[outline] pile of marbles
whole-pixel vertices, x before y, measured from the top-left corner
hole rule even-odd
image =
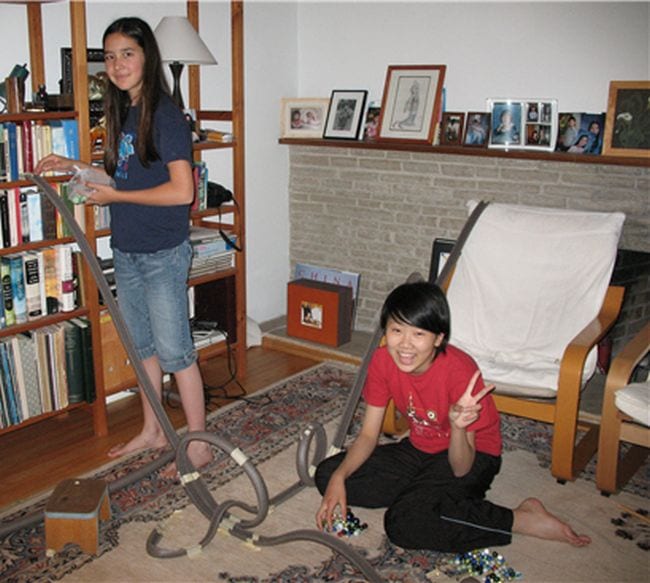
[[[366,529],[368,528],[368,523],[361,523],[360,519],[355,516],[351,509],[348,508],[345,521],[340,515],[336,514],[333,517],[331,530],[325,522],[322,529],[339,537],[347,536],[348,537],[357,536]]]
[[[499,553],[486,548],[458,554],[440,560],[436,565],[436,569],[427,575],[430,580],[442,574],[464,581],[475,581],[483,583],[501,583],[523,578],[522,574],[506,564],[505,558]]]

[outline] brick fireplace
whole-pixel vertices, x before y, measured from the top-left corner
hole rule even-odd
[[[471,199],[574,209],[625,212],[626,218],[614,281],[626,285],[627,291],[622,314],[611,335],[615,351],[620,342],[632,335],[650,315],[650,238],[649,234],[650,170],[647,166],[568,162],[553,156],[548,159],[385,150],[376,148],[291,145],[290,149],[290,260],[327,266],[361,273],[361,287],[355,328],[369,331],[375,328],[377,313],[387,293],[413,271],[428,275],[432,241],[436,238],[456,238],[466,219],[466,202]]]

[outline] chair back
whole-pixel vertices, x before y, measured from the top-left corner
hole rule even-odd
[[[561,358],[567,345],[599,313],[611,278],[624,219],[624,213],[593,212],[492,203],[484,211],[466,242],[448,290],[448,298],[451,310],[451,342],[471,354],[477,361],[486,379],[497,384],[556,389]],[[585,370],[587,379],[595,371],[596,357],[594,352],[588,359]],[[477,203],[470,201],[470,212]]]

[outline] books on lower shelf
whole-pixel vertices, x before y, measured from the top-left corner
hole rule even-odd
[[[192,246],[192,263],[190,271],[190,277],[195,277],[233,268],[235,259],[234,256],[235,250],[233,246],[237,239],[235,235],[231,233],[223,233],[219,230],[202,227],[192,226],[190,230],[190,242]]]
[[[84,318],[73,318],[72,320],[55,324],[13,336],[0,341],[0,428],[21,423],[32,417],[66,408],[71,404],[94,400],[95,396],[92,346],[89,322]]]

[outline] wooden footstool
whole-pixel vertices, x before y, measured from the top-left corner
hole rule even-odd
[[[45,524],[46,546],[48,554],[59,551],[68,543],[77,543],[84,552],[97,555],[99,534],[99,518],[106,520],[110,518],[110,509],[107,486],[103,480],[93,479],[68,479],[58,484],[48,501],[45,510]]]

